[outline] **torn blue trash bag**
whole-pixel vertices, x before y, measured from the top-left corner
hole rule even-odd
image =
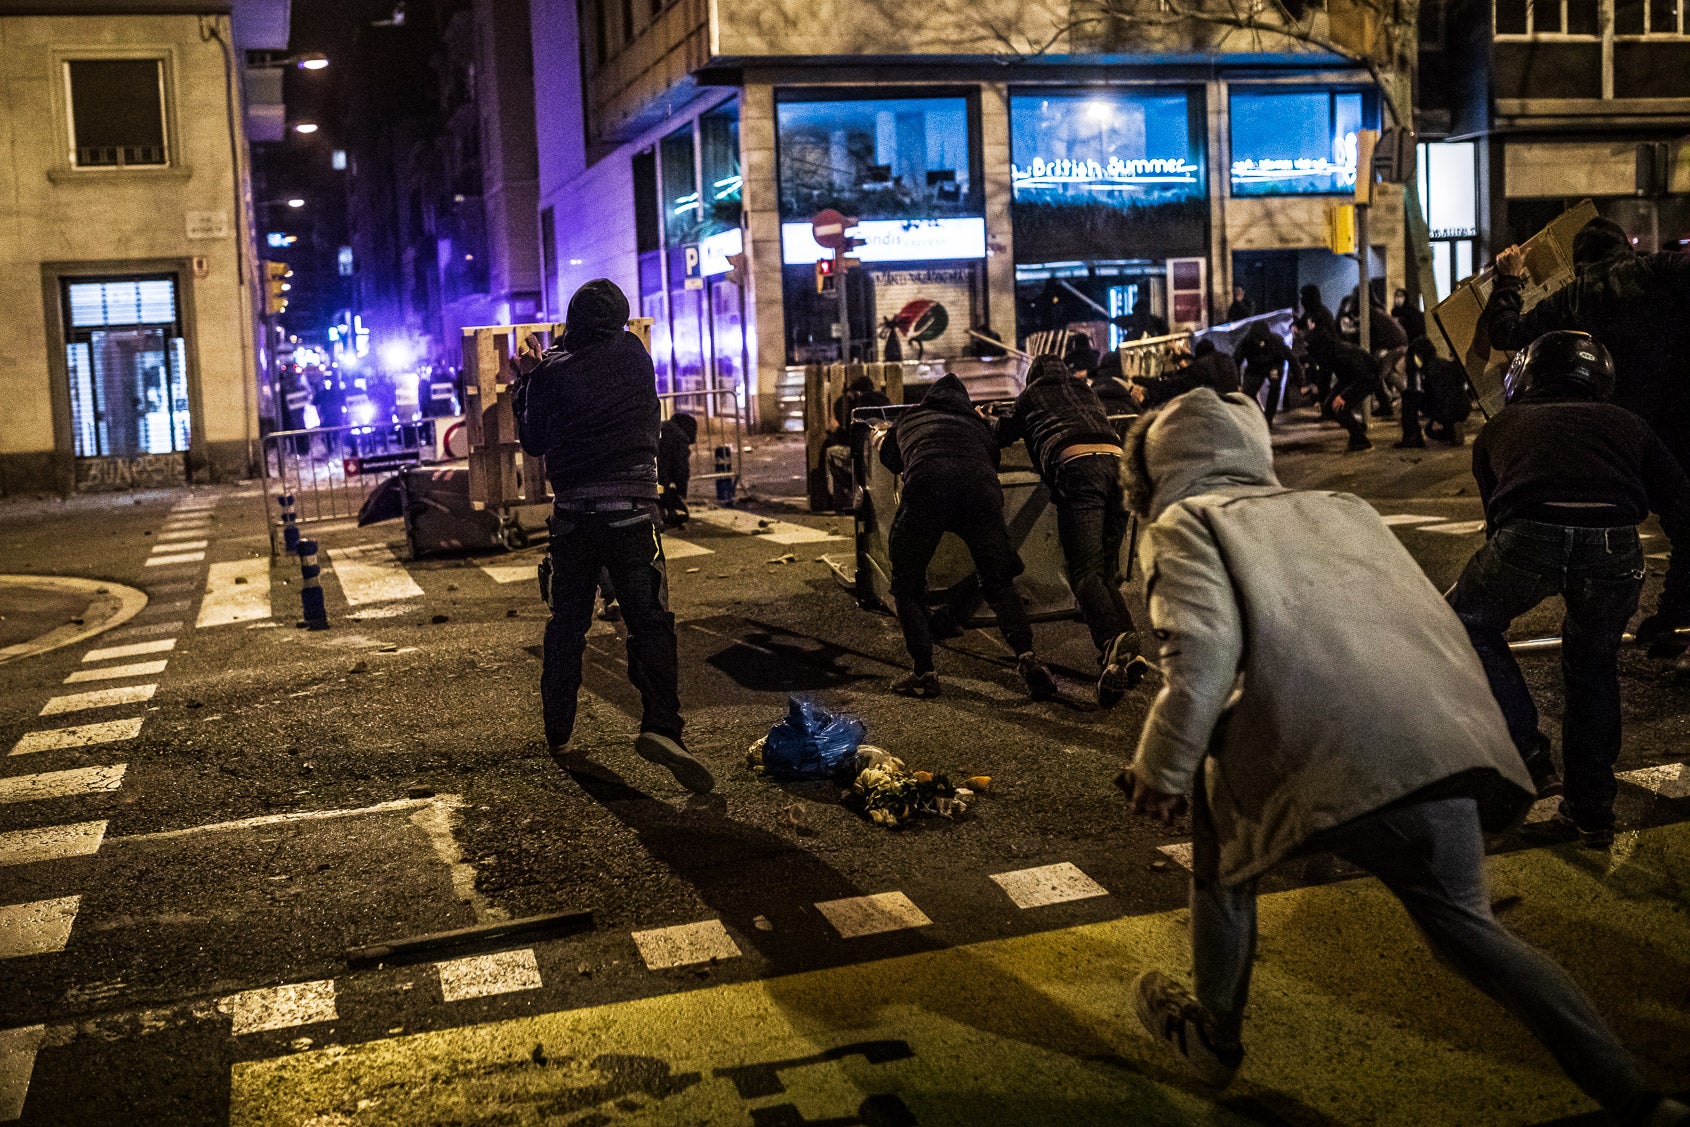
[[[833,715],[814,703],[790,697],[788,714],[781,722],[770,728],[763,750],[763,768],[773,778],[784,780],[825,779],[841,773],[854,765],[855,754],[866,734],[865,725],[855,717]]]

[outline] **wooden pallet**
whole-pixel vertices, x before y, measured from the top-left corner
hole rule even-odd
[[[543,459],[523,453],[518,441],[512,393],[521,361],[527,364],[564,335],[565,323],[465,327],[462,342],[466,430],[469,440],[469,486],[471,503],[478,509],[498,509],[550,503],[551,497]],[[652,318],[634,318],[626,325],[649,351]]]

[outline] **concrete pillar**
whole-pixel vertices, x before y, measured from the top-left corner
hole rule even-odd
[[[743,195],[751,275],[745,299],[753,331],[748,338],[753,385],[752,424],[755,429],[772,430],[780,426],[776,395],[786,358],[777,169],[775,159],[775,129],[773,91],[769,84],[747,81],[740,100],[740,134]]]
[[[1011,213],[1012,193],[1008,86],[1002,83],[985,83],[980,90],[980,143],[987,244],[986,272],[989,320],[994,331],[1008,344],[1016,345],[1014,248]]]
[[[1222,322],[1231,301],[1232,285],[1231,243],[1227,226],[1227,202],[1230,180],[1230,142],[1227,83],[1216,78],[1204,85],[1207,165],[1207,189],[1209,208],[1209,324]]]

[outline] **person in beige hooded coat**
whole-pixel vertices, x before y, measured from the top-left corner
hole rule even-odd
[[[1136,808],[1173,820],[1190,805],[1194,845],[1191,908],[1195,998],[1157,970],[1141,976],[1135,991],[1139,1017],[1152,1036],[1169,1044],[1208,1082],[1224,1087],[1242,1062],[1241,1026],[1255,944],[1257,879],[1296,853],[1332,852],[1373,873],[1401,900],[1438,956],[1510,1009],[1547,1046],[1573,1081],[1625,1122],[1640,1122],[1664,1106],[1589,1002],[1559,967],[1496,923],[1485,887],[1483,834],[1520,819],[1535,793],[1464,627],[1378,514],[1355,495],[1284,488],[1274,474],[1269,433],[1261,411],[1246,396],[1198,388],[1139,421],[1125,448],[1129,503],[1147,524],[1139,551],[1164,680],[1125,778]]]

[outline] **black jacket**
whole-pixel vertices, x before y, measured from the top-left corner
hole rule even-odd
[[[1289,364],[1290,385],[1297,388],[1304,383],[1302,364],[1291,350],[1276,333],[1258,322],[1250,330],[1233,354],[1233,361],[1240,368],[1266,368],[1269,379],[1275,377],[1283,364]]]
[[[1143,408],[1148,409],[1161,406],[1178,396],[1199,387],[1208,387],[1222,395],[1241,390],[1241,376],[1237,365],[1232,358],[1216,349],[1196,357],[1179,369],[1158,379],[1144,382],[1145,393]]]
[[[945,375],[926,394],[919,404],[903,412],[882,444],[879,459],[887,469],[903,475],[906,490],[926,484],[942,487],[947,478],[964,474],[986,474],[995,481],[1000,459],[1000,447],[991,425],[977,414],[962,381],[954,375]]]
[[[1555,524],[1609,527],[1640,523],[1654,510],[1674,548],[1660,603],[1690,611],[1690,552],[1684,529],[1690,526],[1690,479],[1645,421],[1633,413],[1609,403],[1530,399],[1508,406],[1483,427],[1473,445],[1473,468],[1491,530],[1520,518]],[[1608,508],[1545,508],[1555,502]]]
[[[1613,403],[1645,416],[1683,464],[1690,465],[1690,320],[1690,255],[1668,252],[1641,256],[1620,245],[1601,258],[1581,264],[1572,282],[1523,312],[1524,279],[1498,275],[1484,316],[1490,345],[1498,349],[1521,349],[1544,333],[1564,329],[1588,332],[1611,352],[1617,373]]]
[[[1007,446],[1024,439],[1030,458],[1046,483],[1054,488],[1062,450],[1075,444],[1119,444],[1119,438],[1098,395],[1087,382],[1072,375],[1067,365],[1050,356],[1034,360],[1028,383],[1010,415],[999,420],[996,428],[998,444]]]
[[[521,444],[526,453],[545,457],[548,478],[560,509],[572,502],[619,499],[656,500],[659,411],[652,360],[639,339],[625,329],[629,306],[619,287],[605,279],[586,282],[570,301],[563,347],[548,349],[537,368],[520,382],[514,396]]]
[[[679,413],[662,423],[659,435],[658,458],[658,479],[663,486],[673,490],[681,499],[686,496],[690,482],[690,465],[692,449],[697,440],[697,419],[688,413]]]
[[[1334,390],[1355,386],[1364,390],[1364,394],[1375,394],[1381,386],[1377,363],[1358,346],[1324,334],[1317,334],[1309,338],[1308,349],[1310,357],[1332,376]]]

